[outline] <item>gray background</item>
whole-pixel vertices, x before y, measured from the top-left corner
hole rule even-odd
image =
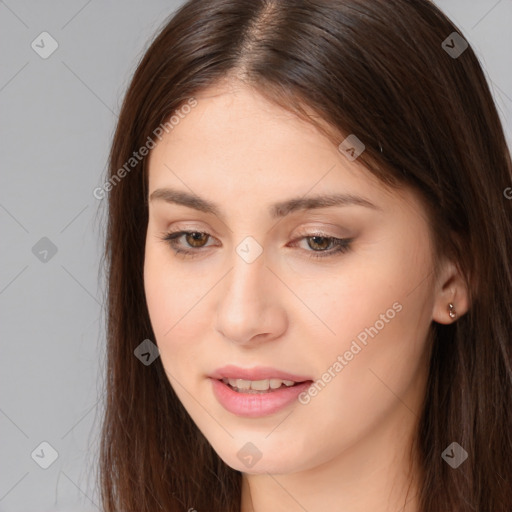
[[[104,285],[100,270],[105,201],[96,200],[91,192],[104,182],[108,151],[124,91],[139,59],[155,31],[180,2],[159,0],[144,1],[52,0],[45,2],[10,0],[0,3],[0,147],[2,178],[0,193],[1,258],[0,271],[1,350],[0,363],[0,512],[53,511],[97,511],[99,500],[94,480],[98,443],[98,429],[102,411],[102,364],[104,352],[104,316],[102,312]],[[512,141],[512,0],[440,0],[436,2],[460,28],[481,59],[502,118],[510,146]],[[59,48],[45,60],[30,46],[35,39],[39,53],[51,49],[50,40],[37,37],[46,30],[57,42]],[[40,443],[48,442],[59,455],[47,470],[38,465],[51,461],[51,451]],[[58,251],[53,253],[44,236]]]

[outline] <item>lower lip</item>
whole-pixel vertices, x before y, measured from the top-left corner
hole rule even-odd
[[[265,393],[246,393],[234,391],[230,386],[219,380],[210,378],[212,382],[214,395],[222,406],[228,411],[239,416],[252,418],[270,415],[283,409],[295,401],[301,393],[307,390],[311,386],[312,380],[289,387],[283,387],[276,390]]]

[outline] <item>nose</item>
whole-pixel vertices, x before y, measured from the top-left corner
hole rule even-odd
[[[222,285],[218,287],[217,294],[218,299],[215,328],[224,338],[238,344],[250,347],[278,338],[287,328],[287,315],[279,293],[275,293],[281,283],[274,273],[265,265],[265,251],[254,261],[248,263],[234,251],[230,262],[231,270],[222,281]]]

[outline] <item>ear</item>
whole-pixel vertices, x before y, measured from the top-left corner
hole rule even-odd
[[[469,294],[463,276],[457,266],[450,260],[444,259],[440,266],[438,278],[435,284],[434,291],[435,295],[432,313],[432,319],[438,323],[443,324],[450,324],[456,321],[468,311],[469,307]],[[455,314],[454,319],[450,315],[450,310],[449,306],[450,302],[454,306],[452,310]]]

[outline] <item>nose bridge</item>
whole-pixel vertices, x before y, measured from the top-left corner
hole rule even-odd
[[[235,301],[231,306],[237,305],[242,306],[249,304],[260,307],[266,302],[265,289],[268,285],[268,277],[269,271],[266,267],[266,259],[262,249],[258,256],[255,252],[255,248],[250,246],[247,242],[241,242],[235,249],[230,262],[231,271],[227,277],[225,289],[223,295],[228,301]]]
[[[217,313],[217,330],[231,340],[241,342],[247,341],[259,334],[275,333],[282,327],[281,314],[274,309],[280,309],[275,296],[271,291],[273,275],[266,266],[265,254],[262,249],[258,249],[251,240],[245,240],[238,245],[232,255],[229,264],[231,271],[227,274],[218,296]]]

